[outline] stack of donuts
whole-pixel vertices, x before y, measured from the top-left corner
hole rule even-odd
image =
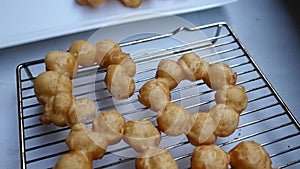
[[[177,136],[185,133],[191,144],[197,146],[205,144],[211,144],[215,142],[218,136],[221,137],[225,137],[231,135],[237,127],[239,123],[239,115],[247,106],[247,98],[244,87],[235,85],[237,76],[227,64],[219,63],[209,64],[195,54],[185,54],[176,61],[165,59],[160,61],[156,74],[156,79],[146,82],[139,91],[138,100],[144,105],[156,112],[158,112],[157,120],[158,128],[167,135],[173,136]],[[216,105],[206,112],[198,112],[189,114],[185,108],[175,103],[171,103],[171,90],[173,89],[184,79],[191,81],[196,81],[201,79],[213,90],[217,90],[215,95]]]
[[[76,0],[78,4],[86,6],[84,5],[86,5],[94,7],[100,6],[104,1],[105,0]],[[124,6],[135,8],[140,6],[143,0],[120,0]]]
[[[105,153],[108,146],[116,144],[122,140],[132,147],[135,151],[140,153],[135,162],[136,168],[141,169],[159,168],[176,169],[178,165],[167,149],[158,147],[161,140],[161,131],[170,136],[186,135],[191,144],[198,146],[192,155],[191,168],[228,168],[228,163],[234,168],[258,168],[258,166],[264,166],[271,169],[271,162],[267,153],[260,145],[254,142],[243,142],[228,153],[216,146],[212,145],[218,137],[225,137],[233,133],[239,122],[239,115],[247,107],[247,99],[244,87],[235,85],[237,76],[228,65],[220,63],[209,64],[195,54],[184,54],[177,62],[165,59],[160,62],[156,74],[156,79],[146,82],[139,91],[138,99],[141,103],[157,113],[157,127],[147,120],[132,120],[126,121],[122,114],[116,110],[103,111],[96,115],[97,109],[93,100],[86,98],[74,98],[72,79],[76,74],[79,66],[86,67],[96,63],[107,70],[104,80],[108,90],[112,96],[118,99],[125,99],[133,95],[135,88],[133,77],[136,72],[136,66],[129,54],[123,52],[118,44],[110,40],[101,41],[95,45],[83,40],[77,40],[70,47],[68,52],[58,51],[49,52],[45,58],[46,71],[37,76],[34,82],[34,89],[37,99],[44,107],[43,114],[39,120],[43,123],[48,124],[52,123],[58,126],[68,126],[72,129],[66,139],[66,143],[70,151],[61,157],[53,169],[71,168],[92,169],[93,160],[101,159]],[[195,81],[202,79],[212,90],[216,90],[215,99],[217,104],[206,112],[189,113],[185,108],[171,101],[171,91],[184,79]],[[92,121],[92,128],[87,127],[86,122]],[[203,157],[210,152],[211,156]]]

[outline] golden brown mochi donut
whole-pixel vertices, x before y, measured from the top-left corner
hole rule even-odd
[[[127,122],[126,123],[124,129],[123,140],[132,147],[135,151],[139,152],[143,152],[146,148],[151,147],[157,147],[161,140],[161,135],[157,128],[149,121],[143,120],[131,120]]]
[[[238,126],[239,122],[239,113],[238,113],[231,107],[227,105],[223,104],[218,104],[214,106],[208,112],[215,121],[217,123],[217,127],[214,132],[215,135],[221,137],[225,137],[230,135],[235,131]]]
[[[212,89],[215,90],[223,89],[222,88],[228,85],[235,85],[237,78],[237,74],[232,72],[232,70],[227,64],[219,63],[213,63],[215,64],[210,64],[208,67],[208,75],[203,77],[204,82]]]
[[[95,63],[96,55],[96,46],[93,44],[87,41],[83,40],[76,40],[69,48],[69,50],[70,54],[77,58],[77,61],[80,66],[84,66],[85,67],[93,65]]]
[[[142,1],[143,0],[121,0],[121,1],[125,6],[130,7],[136,8],[137,7],[141,5]]]
[[[272,169],[272,163],[268,153],[266,151],[261,145],[253,141],[245,141],[240,143],[229,152],[230,158],[230,164],[232,169]]]
[[[154,147],[149,147],[151,148],[147,148],[141,155],[137,157],[135,163],[136,169],[178,169],[178,165],[169,152],[165,149]]]
[[[114,97],[118,99],[124,99],[128,98],[133,95],[133,94],[135,90],[135,85],[134,81],[131,77],[126,74],[126,68],[120,65],[111,65],[107,68],[107,72],[104,79],[106,86],[108,90],[111,94]]]
[[[186,135],[189,141],[192,145],[197,146],[211,144],[215,142],[217,138],[214,132],[217,127],[217,124],[209,114],[210,113],[204,112],[198,112],[192,114],[192,118],[194,118],[194,122],[192,127],[190,131]]]
[[[71,151],[67,153],[62,156],[54,167],[53,169],[66,169],[70,168],[75,169],[92,169],[92,158],[91,154],[84,152],[86,151],[82,151],[78,150],[80,151]]]
[[[162,59],[164,60],[161,60],[158,66],[156,74],[156,78],[163,78],[167,79],[169,87],[170,90],[174,89],[184,78],[184,74],[182,69],[175,61],[167,59]]]
[[[193,124],[191,121],[191,117],[186,109],[178,104],[169,102],[166,106],[164,110],[158,113],[157,121],[159,130],[163,132],[168,135],[173,136],[177,136],[188,132],[191,128]]]
[[[231,106],[236,112],[240,113],[244,110],[245,110],[247,106],[248,100],[245,90],[246,89],[242,86],[233,86],[229,85],[231,86],[226,86],[222,89],[218,90],[215,94],[215,99],[218,104],[222,103]]]
[[[69,126],[72,126],[77,123],[84,123],[92,121],[96,116],[97,108],[95,105],[94,101],[88,98],[78,98],[80,99],[75,99],[74,106],[74,111],[70,111],[68,114],[68,122]]]
[[[50,124],[52,123],[58,126],[62,126],[60,127],[67,126],[68,124],[68,116],[70,112],[74,111],[74,103],[75,99],[73,95],[71,93],[61,92],[63,93],[58,93],[58,94],[49,98],[44,107],[43,115],[40,117],[40,121],[45,124]]]
[[[117,54],[122,52],[121,48],[120,48],[119,44],[111,40],[106,39],[106,40],[101,41],[96,44],[96,51],[97,49],[96,57],[96,61],[102,69],[108,67],[110,58],[110,56],[117,55]]]
[[[156,112],[164,110],[167,103],[170,102],[171,96],[169,88],[165,81],[159,79],[155,79],[147,82],[140,88],[139,92],[138,99],[140,102],[141,103],[152,110]]]
[[[191,160],[191,169],[228,169],[229,161],[229,157],[225,151],[221,148],[215,145],[202,145],[204,146],[199,146],[194,149]]]
[[[59,73],[63,74],[69,77],[69,78],[73,78],[76,74],[78,69],[77,62],[76,58],[72,56],[69,52],[57,51],[51,51],[46,55],[45,60],[46,70],[49,71],[55,71]]]
[[[209,64],[202,59],[197,55],[193,53],[189,53],[191,54],[185,54],[180,58],[178,59],[177,63],[180,65],[183,70],[185,78],[191,81],[196,81],[201,79],[207,76],[207,72],[208,66]]]
[[[121,141],[124,130],[125,122],[126,124],[125,119],[118,111],[114,110],[111,110],[102,112],[94,119],[93,124],[93,131],[98,133],[101,135],[105,135],[109,145],[117,144],[117,143]]]
[[[36,96],[38,100],[41,104],[45,104],[48,100],[49,98],[58,94],[59,93],[72,93],[73,89],[73,85],[70,79],[66,76],[57,72],[53,71],[47,71],[38,75],[34,81],[34,91]]]
[[[91,6],[96,7],[100,5],[105,1],[103,0],[87,0],[87,1]]]
[[[103,136],[96,132],[94,132],[84,124],[80,123],[78,123],[73,126],[72,125],[71,131],[67,138],[66,137],[66,142],[70,150],[74,151],[79,150],[87,151],[86,152],[91,154],[93,160],[100,159],[104,154],[108,145],[105,136]]]

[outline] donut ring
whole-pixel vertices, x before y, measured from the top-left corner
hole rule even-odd
[[[96,61],[101,68],[107,68],[107,72],[105,78],[105,83],[112,96],[118,99],[125,99],[133,95],[135,89],[135,85],[133,78],[136,72],[136,66],[134,62],[127,53],[123,53],[119,45],[111,40],[104,40],[94,45],[92,43],[82,40],[76,40],[69,48],[69,52],[56,51],[52,51],[47,54],[45,58],[46,71],[37,76],[34,83],[34,90],[36,97],[40,103],[44,105],[44,113],[40,119],[41,122],[48,124],[53,123],[58,126],[71,126],[79,122],[83,122],[95,118],[96,108],[92,100],[87,98],[83,99],[76,99],[73,94],[73,85],[71,80],[76,75],[79,65],[84,67],[93,65]],[[60,100],[66,100],[68,104],[61,104]],[[121,83],[123,85],[116,85]]]
[[[76,40],[70,47],[68,52],[56,51],[52,51],[47,54],[45,58],[46,71],[38,75],[34,82],[34,91],[37,99],[44,107],[43,115],[40,117],[40,121],[45,124],[53,124],[61,127],[68,126],[72,129],[66,140],[70,152],[64,155],[55,166],[55,168],[63,168],[75,162],[83,161],[81,167],[92,168],[92,160],[101,159],[105,152],[108,145],[117,144],[122,138],[124,129],[125,121],[124,117],[115,110],[100,113],[96,118],[96,113],[97,109],[93,100],[86,98],[82,98],[76,99],[73,93],[73,85],[71,79],[75,77],[79,66],[86,67],[98,63],[101,68],[107,68],[107,72],[105,78],[105,83],[112,96],[118,99],[125,99],[131,96],[135,89],[133,78],[136,72],[136,66],[129,54],[122,52],[119,44],[110,40],[105,40],[100,42],[95,45],[83,40]],[[93,128],[88,128],[84,123],[93,120]],[[160,133],[156,130],[159,134],[155,146],[160,142]],[[117,85],[120,78],[123,86]]]
[[[147,82],[143,85],[139,91],[138,100],[145,106],[158,113],[157,120],[159,129],[167,135],[176,136],[183,134],[186,135],[191,144],[197,146],[205,144],[211,144],[215,142],[218,137],[225,137],[231,135],[238,126],[240,113],[247,107],[247,98],[244,87],[235,85],[237,77],[237,74],[232,72],[231,68],[227,64],[219,63],[209,64],[195,54],[184,54],[177,62],[166,59],[160,61],[156,74],[155,79]],[[171,102],[170,91],[173,89],[184,79],[191,81],[196,81],[202,79],[208,87],[217,91],[215,95],[217,105],[214,106],[206,112],[188,114],[182,112],[187,112],[184,108]],[[160,89],[161,92],[157,92],[153,89]]]

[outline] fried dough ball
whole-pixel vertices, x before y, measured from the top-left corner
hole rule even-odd
[[[107,65],[104,66],[107,66],[113,64],[117,64],[117,65],[121,64],[124,60],[130,58],[130,55],[128,53],[118,52],[118,53],[111,55],[108,56],[108,61]]]
[[[47,71],[38,75],[34,81],[34,91],[37,98],[40,103],[45,104],[48,100],[49,98],[58,94],[59,93],[72,93],[73,87],[71,80],[66,76],[57,72],[53,71]]]
[[[161,140],[161,135],[157,128],[149,121],[143,120],[131,120],[126,123],[124,129],[123,140],[132,147],[135,151],[139,152],[143,152],[146,148],[151,147],[157,147]]]
[[[247,106],[248,100],[245,90],[246,89],[242,86],[226,86],[225,88],[218,90],[215,94],[215,99],[218,104],[222,103],[231,106],[236,112],[240,113],[244,110],[245,110]]]
[[[105,135],[109,145],[111,145],[116,144],[121,141],[122,137],[124,131],[125,119],[118,111],[114,110],[111,110],[102,112],[94,119],[93,124],[93,131],[94,131],[102,135]]]
[[[229,157],[225,151],[221,148],[217,146],[212,144],[213,145],[205,145],[196,147],[193,152],[191,160],[191,169],[228,169],[229,161]]]
[[[156,78],[163,78],[167,79],[169,87],[170,90],[174,89],[184,78],[183,70],[182,69],[175,61],[167,59],[162,59],[164,60],[161,60],[158,66],[156,74]]]
[[[191,81],[196,81],[201,79],[207,76],[207,72],[208,66],[209,64],[202,59],[197,55],[193,53],[189,54],[185,54],[180,58],[179,58],[177,62],[181,67],[184,73],[185,78]]]
[[[80,151],[71,151],[62,156],[54,167],[53,169],[66,169],[71,167],[73,169],[92,169],[92,158],[91,154],[84,152],[86,151],[82,151],[78,150]]]
[[[239,114],[232,109],[231,107],[224,104],[217,104],[209,110],[209,113],[218,125],[214,132],[214,133],[216,136],[225,137],[230,135],[235,131],[238,126],[239,122]]]
[[[126,74],[131,77],[133,77],[135,75],[136,71],[136,66],[135,62],[131,59],[129,54],[128,53],[118,52],[117,54],[109,55],[108,58],[107,62],[104,67],[108,67],[110,65],[115,65],[113,64],[124,66],[122,67],[126,68]]]
[[[52,123],[58,126],[62,126],[60,127],[67,126],[68,124],[68,116],[70,112],[74,111],[74,104],[73,104],[75,100],[74,96],[70,93],[58,93],[57,95],[50,97],[50,98],[46,103],[44,107],[43,115],[40,117],[40,121],[45,124],[50,124]]]
[[[229,152],[230,158],[230,164],[232,169],[272,169],[272,163],[268,153],[266,151],[261,145],[253,141],[245,141],[240,143]]]
[[[159,130],[171,136],[177,136],[188,132],[191,128],[193,124],[189,122],[191,118],[187,110],[183,107],[175,103],[173,103],[169,102],[166,106],[164,110],[164,111],[159,112],[157,119],[158,126]]]
[[[74,105],[74,110],[76,111],[70,111],[70,113],[68,115],[68,122],[70,126],[71,126],[77,123],[85,123],[93,120],[96,116],[97,108],[95,105],[94,101],[88,98],[78,98],[80,99],[76,99]]]
[[[55,71],[59,73],[63,74],[69,77],[69,78],[73,78],[76,74],[78,69],[77,62],[76,58],[72,56],[69,52],[57,51],[51,51],[46,55],[45,60],[46,70],[49,71]]]
[[[140,6],[140,5],[142,2],[142,0],[121,0],[121,1],[125,6],[130,7],[136,8],[136,7]]]
[[[135,88],[135,84],[132,77],[136,74],[136,66],[134,62],[127,53],[123,53],[118,43],[111,40],[104,40],[96,44],[97,51],[97,55],[96,60],[100,67],[107,68],[107,72],[105,78],[105,83],[108,89],[112,96],[118,99],[124,99],[128,98],[133,95]]]
[[[105,1],[103,0],[87,0],[87,1],[91,6],[96,7],[100,5]]]
[[[99,65],[100,67],[104,68],[108,67],[110,58],[110,56],[116,55],[122,52],[121,48],[118,43],[115,42],[111,40],[104,40],[102,41],[97,43],[96,46],[97,51],[96,56],[96,61]]]
[[[137,157],[135,163],[136,169],[178,169],[178,165],[169,152],[165,149],[154,147],[149,147],[151,148],[147,148],[141,155]]]
[[[189,141],[192,145],[197,146],[203,145],[210,144],[214,143],[216,140],[217,139],[215,134],[214,133],[215,129],[217,128],[217,124],[216,123],[207,112],[200,112],[196,113],[193,113],[192,116],[194,122],[192,127],[190,131],[186,135]]]
[[[169,88],[167,84],[162,80],[158,79],[154,79],[147,82],[141,87],[139,91],[138,100],[144,105],[152,110],[156,112],[164,110],[167,103],[170,102],[171,96]]]
[[[133,94],[135,90],[135,84],[132,78],[126,74],[126,70],[123,66],[119,65],[111,65],[107,68],[107,72],[104,80],[107,88],[113,97],[114,97],[118,99],[124,99],[128,98],[133,95]]]
[[[93,65],[95,63],[96,55],[96,46],[93,44],[87,41],[83,40],[77,40],[69,47],[69,51],[76,59],[77,57],[77,61],[80,66],[84,66],[85,67]]]
[[[45,105],[44,108],[44,112],[40,119],[41,122],[45,124],[50,124],[52,123],[58,126],[62,127],[67,125],[72,126],[77,123],[80,122],[84,123],[89,121],[90,120],[94,119],[96,115],[96,107],[94,103],[91,99],[85,98],[75,99],[75,97],[70,93],[59,93],[56,95],[51,97]]]
[[[228,85],[235,85],[237,77],[237,74],[232,72],[232,70],[227,64],[219,63],[213,63],[215,64],[210,64],[208,67],[208,75],[203,78],[204,81],[211,89],[216,90],[222,89],[224,87]]]
[[[133,77],[136,73],[136,65],[134,61],[130,58],[127,58],[123,60],[120,64],[122,66],[127,69],[125,70],[127,75],[131,77]]]
[[[105,136],[103,136],[96,132],[94,132],[84,124],[80,123],[78,123],[73,126],[72,125],[71,131],[69,135],[66,139],[66,142],[70,150],[74,151],[78,150],[82,150],[88,152],[86,153],[91,153],[92,157],[93,160],[100,159],[104,154],[108,145]]]

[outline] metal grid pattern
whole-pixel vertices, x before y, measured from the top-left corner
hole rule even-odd
[[[237,85],[244,85],[249,100],[247,109],[241,114],[239,127],[230,137],[218,138],[216,144],[228,151],[238,143],[245,140],[254,140],[263,145],[270,155],[273,162],[273,167],[295,169],[300,167],[300,148],[299,144],[300,138],[300,126],[294,117],[255,63],[252,58],[226,23],[217,23],[193,28],[179,28],[172,32],[153,35],[146,34],[128,38],[119,43],[125,52],[130,52],[137,65],[137,73],[134,79],[136,83],[136,92],[130,99],[119,101],[112,98],[106,89],[103,80],[105,73],[105,69],[99,69],[97,65],[86,68],[80,68],[76,77],[73,81],[74,87],[74,93],[76,97],[89,97],[94,99],[100,111],[116,108],[128,119],[147,119],[155,123],[155,114],[140,104],[137,99],[138,89],[147,81],[155,76],[156,67],[159,61],[166,58],[176,60],[185,53],[194,52],[210,63],[221,62],[228,64],[238,75]],[[18,65],[17,70],[17,79],[18,93],[21,160],[21,168],[51,168],[56,162],[68,149],[64,141],[69,132],[69,127],[58,127],[51,125],[44,125],[39,122],[39,118],[42,113],[42,107],[35,98],[33,88],[33,81],[36,76],[45,70],[43,59]],[[206,111],[215,104],[214,99],[214,91],[210,90],[201,80],[196,82],[182,81],[179,86],[172,91],[172,102],[176,102],[187,108],[189,112]],[[111,146],[103,158],[93,162],[94,168],[134,168],[134,158],[125,154],[132,154],[131,148],[122,142],[115,146]],[[191,154],[194,148],[183,135],[172,139],[164,134],[161,146],[167,148],[178,163],[179,168],[189,168]]]

